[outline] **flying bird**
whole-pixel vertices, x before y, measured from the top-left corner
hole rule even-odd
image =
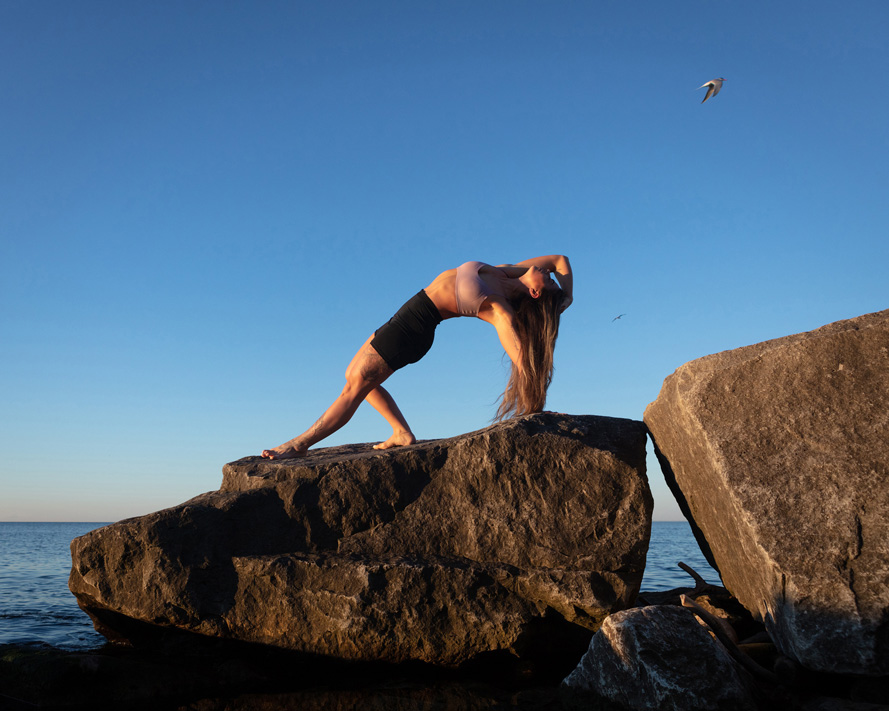
[[[704,98],[701,103],[705,102],[710,98],[718,94],[722,87],[725,78],[716,78],[705,83],[697,89],[708,87],[708,90]]]
[[[625,314],[620,314],[612,319],[612,323],[613,322],[622,318],[622,316],[627,315]]]

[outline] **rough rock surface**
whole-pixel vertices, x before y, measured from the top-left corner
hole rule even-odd
[[[564,705],[570,708],[596,708],[596,703],[637,711],[755,711],[758,707],[754,694],[752,681],[688,609],[666,605],[637,608],[618,613],[608,618],[593,638],[588,651],[578,666],[563,682]]]
[[[488,652],[505,652],[523,658],[546,653],[545,643],[569,640],[582,651],[606,615],[631,605],[639,589],[647,551],[652,503],[645,472],[645,427],[640,421],[540,413],[450,439],[429,441],[385,452],[358,445],[321,449],[302,460],[270,461],[251,456],[225,466],[222,490],[204,494],[179,506],[104,527],[73,541],[70,589],[106,637],[129,639],[161,629],[176,629],[347,659],[426,662],[454,667]]]
[[[781,651],[812,670],[877,675],[889,675],[889,310],[827,325],[817,330],[713,355],[686,364],[666,379],[657,400],[646,408],[644,419],[652,435],[664,473],[711,564],[719,569],[725,586],[764,623]]]

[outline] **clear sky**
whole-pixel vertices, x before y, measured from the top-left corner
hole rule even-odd
[[[889,211],[889,2],[873,1],[542,2],[503,1],[391,2],[120,2],[3,0],[0,17],[0,520],[114,520],[157,510],[219,487],[222,464],[278,444],[307,428],[339,392],[345,365],[366,337],[439,272],[471,259],[501,264],[552,252],[570,255],[576,276],[575,302],[563,319],[548,410],[639,419],[670,373],[688,360],[887,308]],[[397,373],[387,384],[420,439],[452,436],[488,425],[507,377],[506,362],[494,330],[479,320],[455,319],[440,325],[435,347],[424,360]],[[328,443],[378,441],[388,435],[385,423],[367,406]],[[658,520],[680,517],[653,457],[648,457]],[[702,105],[705,80],[726,77],[721,94]]]

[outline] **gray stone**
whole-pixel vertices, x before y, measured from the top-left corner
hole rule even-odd
[[[889,674],[889,310],[831,324],[817,330],[709,356],[684,365],[666,379],[657,400],[646,408],[644,419],[652,435],[664,474],[711,564],[718,568],[726,587],[756,616],[763,620],[782,653],[812,670],[877,675]]]
[[[204,494],[179,506],[98,529],[72,542],[73,566],[69,586],[100,631],[110,638],[129,641],[170,628],[346,659],[398,662],[413,660],[454,667],[494,651],[528,659],[567,639],[581,652],[606,615],[632,605],[641,583],[649,537],[652,502],[645,473],[645,427],[640,421],[540,413],[446,440],[434,440],[383,452],[358,444],[317,450],[303,460],[270,461],[251,456],[225,466],[222,490]]]
[[[569,708],[593,708],[597,705],[639,711],[756,711],[757,705],[753,682],[688,609],[671,606],[649,606],[617,613],[606,620],[591,641],[589,649],[578,666],[563,682],[563,699]]]

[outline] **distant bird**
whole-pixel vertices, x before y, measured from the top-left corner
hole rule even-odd
[[[612,323],[613,322],[622,318],[622,316],[627,315],[625,314],[620,314],[612,319]]]
[[[701,103],[705,102],[710,98],[718,94],[722,87],[725,78],[716,78],[705,83],[699,88],[709,87],[705,97],[704,98]]]

